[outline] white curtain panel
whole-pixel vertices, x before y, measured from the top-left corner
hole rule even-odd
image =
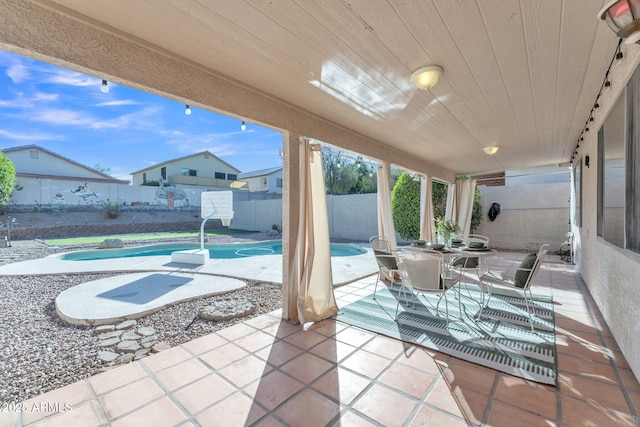
[[[297,299],[298,317],[299,323],[316,322],[337,314],[338,310],[333,291],[329,232],[326,201],[325,186],[322,163],[322,155],[320,146],[303,139],[300,151],[300,218],[295,253],[294,277],[297,281],[298,294]]]
[[[456,180],[456,188],[455,192],[456,196],[457,222],[460,227],[462,235],[466,237],[470,231],[471,221],[476,183],[476,179],[467,179],[465,180]]]
[[[435,243],[435,236],[433,230],[434,220],[432,194],[432,179],[429,175],[421,179],[420,200],[420,239]]]
[[[378,216],[378,232],[379,236],[388,238],[391,250],[394,250],[397,245],[391,207],[390,172],[387,162],[383,162],[378,165],[377,172],[377,194]]]
[[[456,185],[448,184],[447,199],[446,203],[445,218],[447,220],[457,221],[457,217],[456,194]]]

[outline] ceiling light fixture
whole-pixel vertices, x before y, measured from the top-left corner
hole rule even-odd
[[[109,88],[107,80],[102,79],[101,90],[102,93],[107,93],[109,92]]]
[[[500,146],[498,145],[490,145],[492,146],[487,146],[483,148],[483,150],[486,154],[491,155],[493,155],[497,153],[500,148]]]
[[[246,126],[245,121],[242,121],[241,128],[242,131],[245,131],[246,130]]]
[[[443,72],[443,68],[437,65],[431,65],[420,68],[416,70],[412,73],[410,78],[413,83],[417,88],[425,90],[434,87],[437,83],[439,79]]]
[[[189,104],[186,104],[185,107],[185,114],[187,115],[191,115],[192,111]]]
[[[640,42],[640,0],[612,0],[603,7],[598,14],[599,19],[605,20],[608,26],[616,33],[618,37],[626,39],[624,43],[629,44]]]

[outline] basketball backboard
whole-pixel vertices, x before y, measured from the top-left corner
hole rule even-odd
[[[209,191],[201,193],[201,218],[206,218],[229,219],[233,218],[234,211],[233,210],[233,191]]]

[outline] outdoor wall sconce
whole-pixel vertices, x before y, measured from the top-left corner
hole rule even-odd
[[[611,29],[616,33],[618,37],[626,39],[624,43],[629,44],[640,42],[640,0],[612,0],[605,5],[598,14],[598,17],[606,22]]]
[[[420,68],[416,70],[412,73],[410,78],[413,83],[417,88],[425,90],[434,87],[437,83],[439,79],[443,72],[443,68],[437,65],[432,65]]]
[[[590,164],[590,156],[588,155],[586,155],[584,160],[585,164],[585,167],[589,168]]]

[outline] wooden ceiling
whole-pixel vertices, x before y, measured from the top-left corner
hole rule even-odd
[[[40,0],[36,2],[129,39],[192,62],[208,70],[223,75],[412,155],[435,162],[455,172],[473,174],[568,162],[597,95],[618,40],[615,35],[596,15],[607,0],[201,0]],[[408,79],[413,70],[432,63],[445,68],[438,86],[426,91],[414,88]],[[503,146],[495,156],[484,155],[483,146],[497,144]]]

